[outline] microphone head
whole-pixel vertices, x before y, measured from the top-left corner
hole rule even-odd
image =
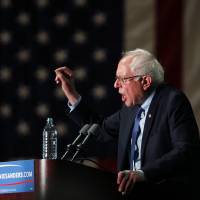
[[[79,133],[85,135],[83,134],[87,134],[87,132],[90,127],[90,125],[89,124],[85,124],[79,131]]]
[[[95,123],[94,125],[93,123],[91,127],[90,125],[90,127],[87,131],[88,134],[91,135],[97,135],[97,134],[100,130],[100,129],[99,125]]]

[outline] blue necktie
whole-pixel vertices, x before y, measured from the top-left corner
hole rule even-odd
[[[140,107],[139,107],[137,111],[134,123],[134,126],[132,130],[132,137],[131,152],[131,169],[133,169],[133,162],[134,160],[134,164],[135,164],[139,155],[139,151],[137,143],[137,140],[140,133],[141,132],[140,127],[141,114],[144,113],[144,109]]]

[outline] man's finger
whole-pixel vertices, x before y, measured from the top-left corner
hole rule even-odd
[[[73,71],[70,69],[66,67],[65,67],[63,71],[65,75],[69,76],[70,77],[74,76],[73,75]]]
[[[70,77],[73,75],[73,71],[69,68],[65,66],[61,67],[60,67],[55,70],[55,72],[56,74],[60,72],[61,73]]]
[[[55,72],[56,73],[64,71],[66,67],[64,66],[65,67],[60,67],[54,70]]]
[[[120,184],[124,175],[122,171],[121,170],[118,174],[117,180],[117,184]]]
[[[129,177],[129,173],[127,172],[125,172],[121,175],[122,177],[119,183],[118,191],[120,192],[124,192],[126,183]]]
[[[122,180],[124,177],[127,178],[128,178],[129,172],[129,170],[123,170],[125,171],[121,171],[118,173],[117,184],[120,184]]]
[[[130,174],[129,177],[129,178],[126,183],[124,192],[127,193],[129,193],[133,188],[135,183],[135,179],[134,174]]]

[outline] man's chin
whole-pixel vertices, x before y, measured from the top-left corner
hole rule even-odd
[[[123,102],[123,105],[127,107],[134,107],[135,105],[136,104],[125,102]]]
[[[133,105],[127,102],[123,102],[123,104],[127,107],[131,107]]]

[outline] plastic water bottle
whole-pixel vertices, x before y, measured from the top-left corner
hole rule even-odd
[[[43,159],[57,159],[57,131],[52,118],[47,118],[46,124],[43,131],[43,154],[42,152]]]

